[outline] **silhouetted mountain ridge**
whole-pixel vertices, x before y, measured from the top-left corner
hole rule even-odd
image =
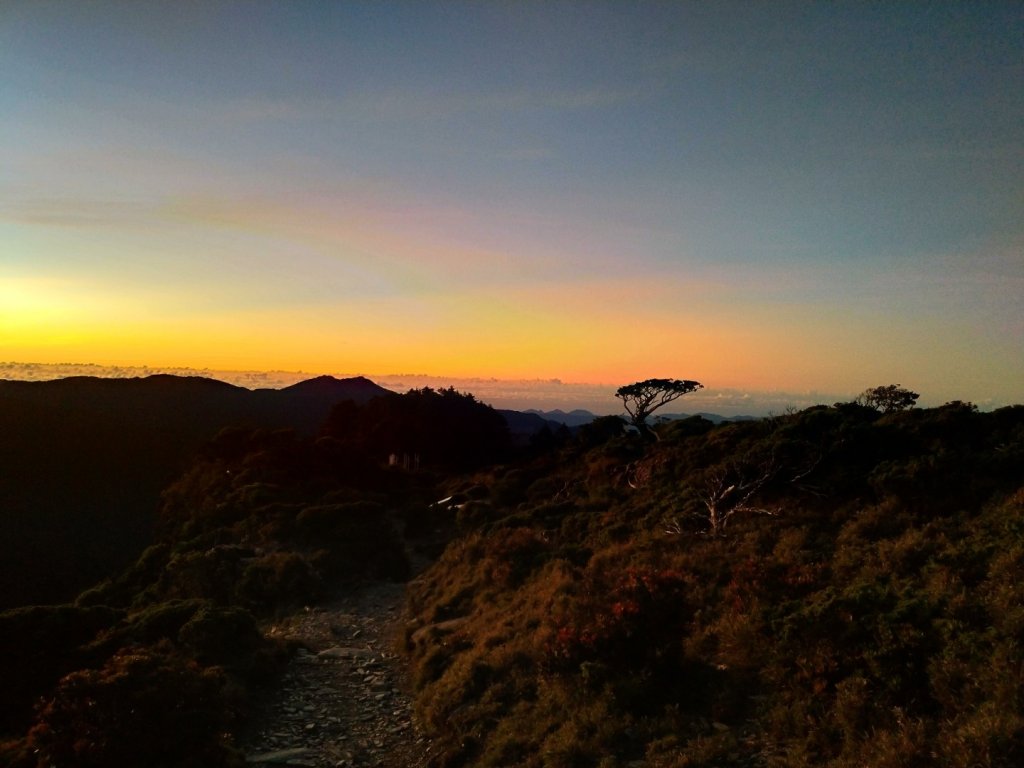
[[[761,417],[746,415],[742,415],[724,416],[720,414],[707,412],[698,412],[693,414],[681,413],[677,413],[655,414],[651,421],[665,420],[670,421],[692,418],[696,416],[716,424],[746,421],[755,421],[760,419]]]
[[[162,489],[182,471],[199,447],[226,427],[289,429],[308,435],[316,434],[334,405],[347,399],[362,405],[377,396],[393,393],[362,377],[342,380],[324,376],[281,390],[250,390],[209,378],[159,375],[131,378],[76,377],[36,382],[0,380],[0,606],[65,599],[110,568],[120,567],[150,541],[153,514]],[[43,574],[41,578],[27,579],[26,573]]]
[[[275,391],[313,396],[329,396],[357,400],[390,394],[394,394],[389,390],[385,389],[366,377],[360,376],[344,379],[339,379],[329,375],[325,375],[302,381],[279,390],[259,390],[263,391]]]
[[[537,409],[529,409],[524,413],[533,414],[547,421],[565,425],[569,427],[577,427],[591,422],[597,417],[594,413],[583,409],[577,409],[567,412],[560,409],[545,411]]]
[[[157,374],[130,378],[73,377],[42,381],[0,381],[0,608],[31,602],[48,602],[71,598],[81,588],[128,563],[152,539],[153,518],[163,489],[184,471],[198,450],[225,428],[277,430],[289,428],[306,437],[320,433],[336,404],[349,402],[362,407],[379,397],[401,397],[363,376],[343,379],[320,375],[282,389],[249,389],[206,377]],[[525,445],[546,428],[554,433],[562,423],[515,411],[500,411],[516,444]]]
[[[552,419],[544,418],[539,412],[533,411],[523,412],[499,408],[498,412],[504,417],[513,438],[518,444],[525,444],[533,436],[541,432],[546,428],[553,431],[563,426],[562,422]]]
[[[598,416],[588,410],[577,409],[567,412],[560,409],[545,411],[537,409],[528,409],[525,413],[534,414],[547,421],[565,425],[571,428],[592,422]],[[656,413],[650,421],[665,421],[685,419],[697,416],[716,424],[730,422],[757,420],[759,417],[744,415],[726,416],[714,413],[704,412],[699,412],[695,414],[677,413]]]

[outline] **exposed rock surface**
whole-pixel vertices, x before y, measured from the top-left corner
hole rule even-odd
[[[268,693],[259,705],[251,727],[239,742],[251,765],[332,766],[380,766],[384,768],[423,768],[429,764],[432,744],[417,729],[412,717],[412,703],[401,658],[395,653],[395,639],[403,617],[404,585],[375,582],[355,587],[327,604],[295,613],[268,629],[272,636],[298,641],[302,646],[287,667],[277,690]]]

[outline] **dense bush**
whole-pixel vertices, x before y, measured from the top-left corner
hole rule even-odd
[[[818,766],[1015,766],[1024,762],[1024,485],[1024,407],[982,413],[965,403],[883,413],[855,402],[718,427],[698,418],[658,426],[659,442],[625,434],[620,419],[601,419],[572,440],[548,441],[513,462],[490,409],[459,393],[429,391],[337,408],[320,438],[306,439],[287,431],[233,430],[222,433],[164,495],[159,541],[126,570],[83,593],[74,605],[38,607],[0,614],[0,654],[5,692],[0,762],[28,768],[46,765],[235,765],[229,734],[244,709],[244,689],[273,673],[282,651],[260,635],[258,620],[306,603],[347,578],[406,578],[410,569],[399,531],[453,538],[435,565],[410,586],[411,622],[405,637],[420,718],[441,744],[440,766]],[[420,453],[419,471],[385,467],[388,451]],[[462,426],[445,431],[444,413]]]
[[[384,578],[405,579],[409,574],[409,567],[403,546],[394,529],[394,524],[381,504],[370,501],[357,501],[340,504],[323,504],[306,507],[296,517],[297,535],[306,546],[320,553],[316,560],[319,567],[329,576],[361,574]]]
[[[4,693],[0,698],[0,732],[15,732],[25,728],[29,720],[34,697],[53,686],[59,678],[91,660],[82,647],[94,640],[98,633],[116,622],[123,616],[123,612],[107,607],[82,607],[61,605],[24,607],[0,613],[0,678],[3,682]]]
[[[138,648],[118,652],[101,669],[76,671],[62,679],[54,692],[40,708],[37,721],[29,733],[28,743],[38,766],[71,765],[83,768],[133,768],[140,765],[152,766],[209,768],[244,765],[244,760],[225,743],[226,722],[222,694],[226,679],[216,669],[202,667],[162,648]]]
[[[411,605],[418,619],[407,637],[421,715],[447,747],[441,765],[609,766],[644,760],[647,766],[744,765],[829,766],[1012,766],[1024,761],[1024,608],[1024,408],[984,414],[965,404],[885,414],[853,403],[750,422],[714,427],[699,421],[665,425],[656,444],[592,430],[573,445],[513,471],[494,472],[488,506],[460,514],[461,535],[412,590]],[[728,526],[714,526],[711,505],[729,511]]]
[[[509,457],[512,444],[507,424],[503,416],[491,407],[477,401],[473,395],[460,393],[452,388],[437,390],[427,388],[412,390],[400,397],[378,397],[359,409],[351,403],[341,403],[335,408],[324,427],[324,434],[337,440],[342,445],[358,445],[363,453],[367,453],[379,460],[386,460],[390,455],[414,457],[413,461],[425,468],[464,471],[487,465]]]
[[[160,519],[161,541],[145,550],[134,565],[82,593],[74,605],[25,608],[0,614],[0,667],[4,688],[0,717],[0,764],[103,766],[137,765],[210,766],[236,764],[228,734],[245,708],[246,690],[267,680],[281,668],[282,648],[264,638],[256,621],[311,603],[341,580],[367,577],[406,578],[410,569],[398,531],[402,516],[390,510],[417,505],[418,479],[395,476],[376,466],[354,478],[343,451],[329,439],[303,438],[288,430],[234,430],[224,431],[202,450],[195,463],[165,493]],[[46,701],[27,735],[36,701]]]

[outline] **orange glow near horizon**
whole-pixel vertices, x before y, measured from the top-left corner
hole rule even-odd
[[[756,8],[705,9],[686,2],[571,14],[530,3],[510,14],[471,4],[454,25],[445,4],[417,3],[414,10],[351,4],[258,4],[208,14],[192,4],[152,4],[127,15],[114,3],[75,4],[72,13],[30,3],[0,21],[0,176],[0,360],[191,368],[423,374],[620,384],[651,377],[693,378],[712,388],[797,392],[851,392],[893,381],[933,398],[1011,403],[1024,399],[1024,232],[1016,123],[1023,92],[1006,62],[1019,52],[1007,11],[985,5],[952,15],[901,9],[884,41],[877,38],[878,13],[820,8],[791,19],[793,47],[780,57],[778,32]],[[178,30],[172,44],[148,44],[163,29]]]
[[[48,363],[75,361],[112,365],[180,366],[233,369],[300,370],[316,373],[409,371],[431,375],[472,376],[517,379],[557,378],[580,383],[624,382],[652,376],[679,376],[730,387],[807,386],[801,380],[775,381],[758,375],[758,370],[771,370],[769,363],[799,354],[771,343],[766,334],[727,328],[691,327],[674,317],[588,317],[477,300],[458,302],[429,318],[412,312],[393,317],[362,307],[356,310],[309,313],[286,311],[213,314],[168,320],[157,316],[120,324],[98,314],[87,318],[80,312],[71,323],[65,315],[41,312],[23,316],[15,337],[2,339],[9,355],[21,360]]]
[[[429,375],[618,384],[656,376],[696,379],[716,389],[856,392],[881,381],[945,380],[947,360],[936,343],[936,323],[848,303],[842,307],[801,298],[822,277],[813,273],[763,268],[754,282],[745,273],[709,267],[633,274],[613,263],[586,274],[547,279],[540,254],[524,248],[522,257],[452,238],[438,221],[458,220],[458,213],[399,206],[351,205],[349,217],[330,217],[321,201],[219,203],[194,199],[161,207],[150,222],[99,228],[111,237],[92,240],[73,228],[54,228],[43,235],[15,229],[10,244],[41,253],[68,250],[90,257],[157,247],[152,261],[122,263],[137,274],[131,279],[116,271],[95,275],[0,275],[0,358],[27,362],[206,368],[230,370],[299,370],[317,374],[410,372]],[[941,340],[960,349],[960,377],[966,382],[1003,380],[1009,364],[966,327],[944,328]],[[149,243],[152,227],[194,226],[197,241]],[[939,397],[971,399],[966,384]],[[265,255],[245,253],[252,237]],[[183,266],[174,254],[191,253]]]
[[[14,278],[0,281],[0,357],[15,361],[47,363],[76,362],[123,366],[187,367],[232,370],[293,370],[317,374],[409,372],[437,376],[559,380],[578,383],[619,384],[656,376],[697,379],[713,389],[858,391],[881,380],[915,384],[911,373],[939,376],[941,365],[929,327],[887,327],[891,319],[865,311],[830,312],[820,307],[780,306],[748,300],[741,306],[705,298],[722,290],[716,285],[649,280],[592,279],[553,287],[532,285],[466,292],[457,286],[447,293],[438,286],[394,300],[386,296],[263,308],[219,308],[171,286],[131,294],[89,281]],[[862,361],[854,381],[849,368],[850,356]],[[958,329],[950,329],[945,341],[954,340]],[[879,346],[878,338],[886,338],[892,347]]]

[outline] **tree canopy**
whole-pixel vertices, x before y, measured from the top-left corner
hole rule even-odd
[[[616,391],[616,397],[621,399],[633,425],[637,427],[643,434],[651,434],[646,420],[654,411],[684,395],[704,387],[700,382],[689,380],[651,378],[646,380],[623,386]]]
[[[420,455],[425,466],[453,469],[469,469],[503,458],[511,446],[511,439],[504,417],[491,407],[476,400],[472,394],[459,392],[452,387],[437,390],[427,387],[411,390],[403,395],[391,395],[375,398],[363,407],[343,402],[331,413],[323,434],[358,445],[360,450],[382,461],[391,453]]]
[[[857,397],[856,402],[886,413],[913,408],[920,395],[895,383],[867,389]]]

